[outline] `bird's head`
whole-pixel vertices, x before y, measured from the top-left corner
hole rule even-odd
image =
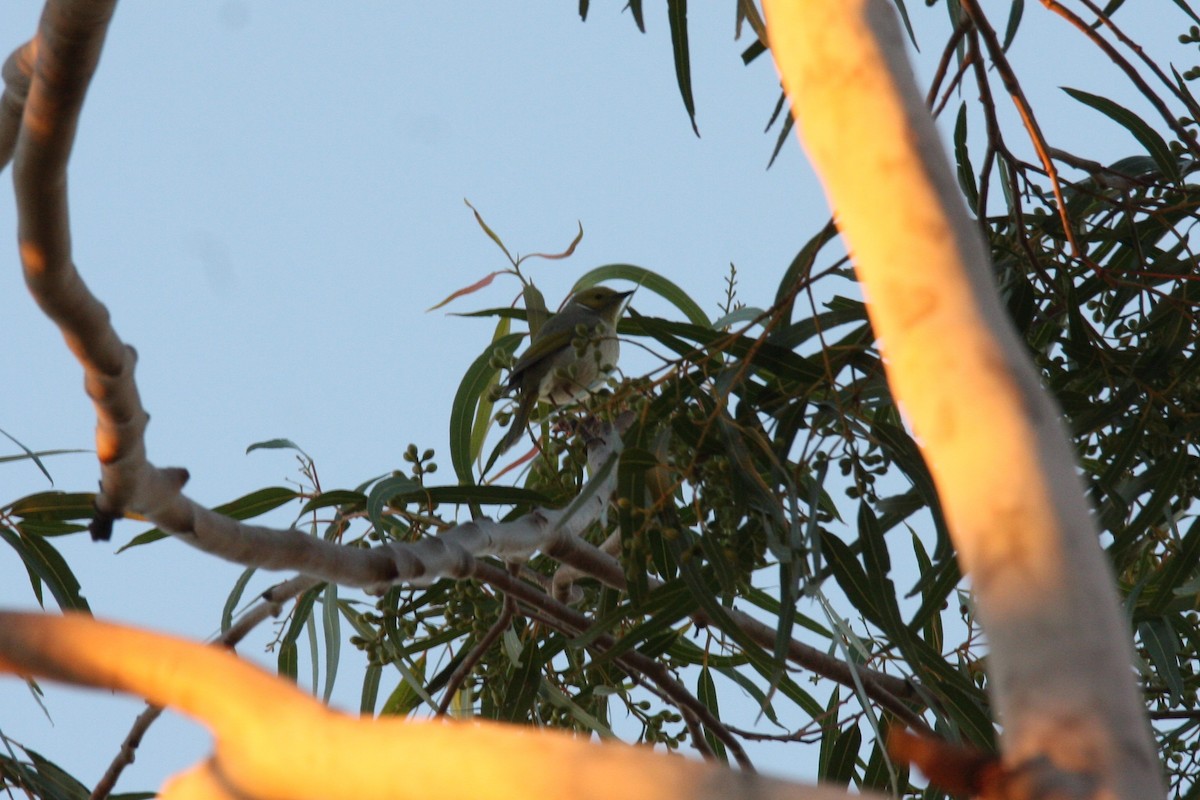
[[[594,286],[578,291],[571,299],[571,304],[579,305],[608,319],[615,320],[619,314],[625,300],[632,295],[634,291],[619,292],[605,286]]]

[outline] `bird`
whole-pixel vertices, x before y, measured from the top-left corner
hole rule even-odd
[[[528,348],[515,363],[507,380],[506,392],[517,392],[517,408],[508,431],[498,448],[497,455],[504,453],[522,437],[537,402],[545,401],[562,406],[581,399],[606,378],[619,358],[619,344],[615,330],[626,300],[634,291],[620,292],[605,286],[593,286],[579,291],[572,296],[563,309],[546,320],[533,337]],[[587,342],[581,349],[575,345],[580,341]]]

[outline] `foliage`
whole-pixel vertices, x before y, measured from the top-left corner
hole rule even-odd
[[[447,580],[393,589],[376,601],[341,597],[335,587],[316,587],[298,598],[277,643],[280,673],[296,678],[300,642],[305,633],[331,687],[343,638],[368,655],[361,705],[364,712],[402,715],[437,710],[639,739],[731,759],[739,742],[761,739],[816,744],[821,779],[915,796],[940,796],[887,757],[880,734],[901,712],[881,701],[877,675],[901,677],[912,692],[893,699],[943,737],[988,750],[995,745],[981,642],[928,472],[889,392],[869,320],[830,223],[802,243],[764,309],[739,307],[732,274],[722,318],[713,323],[684,290],[647,268],[609,264],[586,273],[576,288],[606,280],[629,280],[671,302],[670,319],[629,312],[618,333],[656,354],[661,365],[649,374],[616,377],[582,407],[558,411],[542,420],[542,448],[514,486],[498,485],[486,444],[499,401],[493,390],[520,343],[511,320],[540,320],[548,312],[540,293],[510,256],[526,307],[475,312],[497,318],[494,336],[465,374],[449,414],[454,484],[437,485],[432,451],[408,450],[405,469],[349,489],[321,490],[305,456],[309,487],[256,491],[222,509],[244,519],[296,499],[317,534],[353,545],[418,539],[470,515],[516,517],[539,505],[567,506],[587,479],[582,444],[569,434],[575,417],[635,412],[618,466],[616,509],[587,535],[598,545],[616,532],[627,592],[584,579],[573,586],[570,618],[554,602],[517,604],[492,585]],[[952,143],[962,194],[986,232],[1006,307],[1074,433],[1081,467],[1126,603],[1144,690],[1176,797],[1200,794],[1198,687],[1200,527],[1192,503],[1200,488],[1200,381],[1191,229],[1200,189],[1193,181],[1199,109],[1184,74],[1144,61],[1158,88],[1139,77],[1114,2],[1082,28],[1158,114],[1149,120],[1111,99],[1068,88],[1063,100],[1114,131],[1127,130],[1138,150],[1111,165],[1049,148],[1032,120],[1025,130],[1005,131],[997,120],[998,94],[1024,99],[1006,53],[1023,24],[1023,2],[1013,2],[1001,37],[974,0],[945,4],[951,23],[930,101],[939,112],[955,103]],[[2,510],[0,534],[27,565],[35,593],[47,586],[60,607],[85,607],[72,574],[48,538],[80,532],[91,511],[86,494],[44,494],[19,500]],[[690,123],[695,127],[684,1],[668,3],[676,75]],[[798,669],[788,653],[795,638],[854,666],[849,681]],[[513,571],[530,585],[549,587],[559,564],[543,555]],[[733,724],[727,714],[740,695],[762,711],[752,730]],[[738,14],[760,37],[744,53],[746,62],[765,51],[754,4],[738,0]],[[735,609],[771,622],[770,643],[751,636]],[[1199,20],[1185,1],[1173,0],[1183,25]],[[246,583],[243,579],[230,594],[227,623]],[[696,703],[680,702],[671,685],[687,686]],[[644,31],[641,3],[629,3],[630,14]],[[507,254],[500,237],[475,213],[481,227]],[[488,287],[495,274],[447,300]],[[660,665],[661,676],[638,666],[647,660]]]

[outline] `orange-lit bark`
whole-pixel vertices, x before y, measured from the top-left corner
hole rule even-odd
[[[336,800],[404,799],[521,800],[538,797],[652,800],[753,797],[774,800],[843,800],[842,790],[800,786],[617,743],[596,743],[561,732],[493,723],[466,723],[359,718],[331,711],[292,684],[244,662],[227,651],[97,621],[87,616],[0,613],[0,670],[137,694],[161,705],[172,707],[206,724],[217,742],[213,760],[168,784],[173,797],[243,797]]]
[[[1130,635],[1122,620],[1111,574],[1097,540],[1058,407],[1041,387],[993,287],[988,255],[976,223],[968,217],[931,119],[913,81],[895,11],[886,0],[766,0],[770,44],[793,110],[797,132],[823,183],[855,263],[894,394],[912,426],[935,479],[962,566],[971,579],[990,645],[989,682],[1004,730],[1004,756],[1009,767],[1032,765],[1044,756],[1059,771],[1073,772],[1120,798],[1148,798],[1163,795],[1149,727],[1133,680]]]

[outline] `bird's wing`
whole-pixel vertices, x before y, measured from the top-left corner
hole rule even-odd
[[[524,371],[546,358],[571,346],[571,341],[574,336],[574,330],[547,331],[548,322],[536,340],[534,340],[515,363],[509,378],[509,387],[513,388],[514,383]]]

